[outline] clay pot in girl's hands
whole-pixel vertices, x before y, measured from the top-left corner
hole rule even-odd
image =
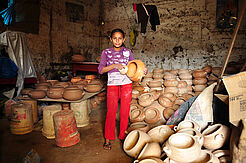
[[[55,99],[59,99],[63,97],[64,88],[62,87],[50,87],[48,91],[47,92],[47,96],[50,98]]]
[[[153,142],[149,142],[148,144],[147,142],[141,151],[138,157],[139,160],[147,158],[152,157],[160,158],[161,154],[161,148],[159,144],[160,143]]]
[[[144,63],[140,60],[133,60],[129,62],[127,66],[128,68],[128,70],[126,74],[132,81],[137,81],[141,80],[144,75],[144,71],[145,67]]]
[[[174,130],[177,131],[178,131],[185,128],[193,128],[200,132],[201,130],[201,126],[200,128],[199,124],[194,121],[190,120],[183,120],[185,121],[181,121],[178,125],[179,126],[175,126]]]
[[[167,125],[162,125],[152,128],[149,132],[148,130],[148,135],[151,137],[153,142],[155,142],[162,143],[168,139],[168,137],[174,133],[171,128]]]
[[[148,124],[153,124],[157,123],[160,119],[160,114],[159,110],[153,107],[148,107],[144,109],[145,118],[145,122],[150,123]]]
[[[63,98],[67,100],[74,101],[79,100],[84,96],[84,92],[80,89],[64,89]]]
[[[217,149],[222,147],[228,142],[230,134],[230,130],[227,126],[220,124],[216,124],[211,126],[210,126],[203,131],[202,133],[204,137],[204,144],[203,146],[208,149]]]
[[[28,95],[32,98],[35,99],[41,99],[45,97],[46,95],[46,91],[40,90],[31,90]]]

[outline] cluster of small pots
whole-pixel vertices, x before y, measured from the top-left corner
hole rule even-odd
[[[59,82],[56,80],[47,80],[47,82],[39,83],[37,84],[35,89],[30,88],[22,89],[21,94],[25,96],[26,95],[34,99],[42,99],[46,97],[53,99],[63,99],[71,101],[81,100],[80,99],[84,97],[85,91],[93,93],[101,90],[103,86],[102,82],[98,79],[94,79],[89,82],[85,80],[81,80],[70,82]]]
[[[230,129],[226,126],[221,124],[217,124],[211,125],[206,128],[202,131],[200,126],[196,122],[187,120],[181,122],[175,127],[168,125],[161,125],[153,127],[154,128],[149,127],[147,128],[140,125],[130,132],[127,136],[123,144],[123,148],[126,154],[136,159],[134,162],[138,162],[143,163],[149,160],[149,162],[157,162],[155,163],[163,162],[167,163],[176,162],[182,163],[183,162],[194,162],[205,163],[209,162],[218,163],[223,160],[230,162],[231,158],[228,150],[220,150],[225,148],[228,143],[230,135]]]
[[[106,96],[106,91],[102,91],[104,92],[101,92],[95,96],[94,96],[91,98],[90,99],[89,106],[90,104],[89,108],[94,109],[98,108],[98,104],[99,106],[104,100],[105,102]]]

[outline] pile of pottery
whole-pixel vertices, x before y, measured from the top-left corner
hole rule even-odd
[[[202,131],[200,127],[195,121],[186,120],[181,122],[176,126],[172,129],[167,125],[160,125],[147,130],[143,130],[135,129],[130,132],[127,136],[123,144],[123,148],[126,154],[136,159],[134,162],[138,162],[142,163],[147,162],[153,162],[157,163],[162,162],[168,163],[175,162],[194,162],[205,163],[209,162],[218,163],[224,160],[230,162],[231,158],[228,150],[220,150],[225,149],[228,144],[229,139],[230,135],[230,130],[227,126],[220,124],[216,124],[209,126]]]
[[[194,86],[193,85],[193,89],[195,93],[195,95],[199,95],[207,86],[207,76],[208,72],[204,70],[202,70],[196,69],[195,71],[194,69],[192,76],[193,74],[193,78],[192,82]]]

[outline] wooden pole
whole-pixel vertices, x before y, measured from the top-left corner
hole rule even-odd
[[[215,89],[215,92],[219,91],[218,90],[223,76],[227,65],[232,51],[232,49],[234,45],[236,38],[237,34],[239,30],[240,25],[242,21],[242,17],[243,18],[246,6],[246,1],[243,6],[242,10],[240,14],[240,16],[237,24],[233,35],[233,39],[231,45],[226,59],[222,69],[221,73],[217,82],[218,82],[218,83]]]

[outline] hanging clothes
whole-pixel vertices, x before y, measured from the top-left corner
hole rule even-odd
[[[141,23],[141,33],[146,33],[146,29],[148,21],[149,20],[151,25],[151,29],[154,31],[156,31],[156,25],[160,25],[159,15],[157,9],[158,8],[154,5],[149,5],[137,4],[136,6],[137,12],[138,22]]]

